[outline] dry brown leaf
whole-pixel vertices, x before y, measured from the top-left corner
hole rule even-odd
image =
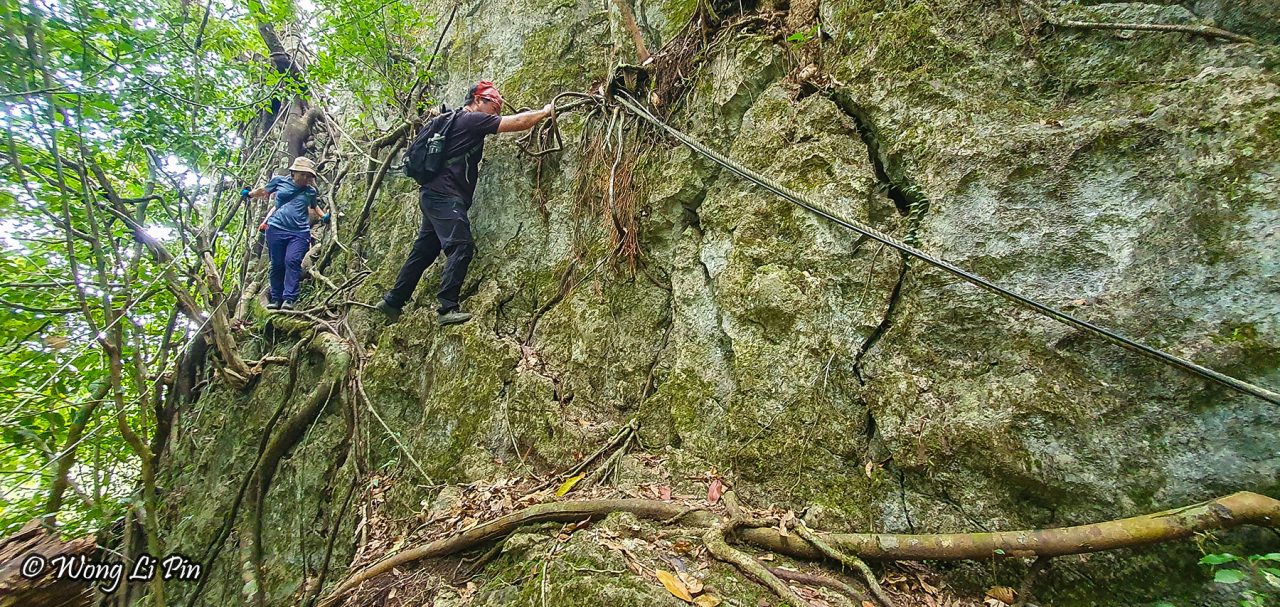
[[[704,588],[703,584],[700,579],[686,572],[678,572],[678,578],[686,587],[691,594],[695,595],[701,593]]]
[[[699,607],[716,607],[722,603],[721,599],[711,594],[703,594],[694,599],[693,603]]]
[[[478,586],[473,582],[468,582],[463,590],[459,594],[460,600],[465,604],[470,603],[476,593]]]
[[[792,511],[788,511],[780,517],[777,529],[780,535],[785,537],[789,535],[788,525],[796,519],[795,515]]]
[[[657,489],[658,495],[661,500],[666,501],[671,500],[672,494],[672,489],[668,486],[662,486]]]
[[[707,502],[713,505],[716,504],[724,493],[724,486],[722,482],[719,478],[713,478],[709,485],[707,495]]]
[[[671,594],[686,602],[693,603],[693,598],[689,591],[681,581],[673,574],[664,570],[657,570],[656,577]]]
[[[1003,586],[993,586],[986,591],[986,596],[997,600],[1005,604],[1012,605],[1016,600],[1016,593],[1011,587]]]
[[[869,601],[862,601],[861,606],[862,607],[877,607],[875,604]]]

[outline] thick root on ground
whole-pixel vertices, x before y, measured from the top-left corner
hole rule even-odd
[[[844,553],[830,546],[802,523],[793,528],[798,535],[819,550],[828,558],[857,571],[862,575],[868,587],[882,607],[895,607],[894,603],[880,586],[874,573],[864,561],[856,556]]]
[[[1187,538],[1197,533],[1246,525],[1280,528],[1280,500],[1249,492],[1242,492],[1178,509],[1101,523],[1053,529],[991,533],[906,535],[902,534],[841,534],[812,532],[812,536],[827,547],[826,552],[797,534],[782,535],[776,528],[739,528],[734,535],[739,541],[796,558],[819,561],[844,553],[849,564],[853,557],[880,560],[949,560],[1024,557],[1049,557],[1133,547]],[[723,518],[707,510],[692,510],[679,503],[640,499],[611,499],[556,502],[535,505],[460,532],[398,553],[349,575],[319,605],[331,607],[366,581],[416,560],[453,555],[506,536],[522,526],[545,522],[574,522],[601,518],[615,512],[629,512],[641,518],[709,529],[702,537],[712,554],[747,570],[755,560],[746,557],[745,568],[724,539],[725,525],[735,529],[741,521]],[[770,578],[785,587],[768,569],[761,578],[768,586]]]
[[[711,526],[702,537],[704,545],[716,559],[733,565],[768,588],[784,601],[793,607],[809,607],[808,603],[800,597],[767,568],[750,556],[730,546],[726,540],[726,534],[731,532],[738,525],[731,521]]]

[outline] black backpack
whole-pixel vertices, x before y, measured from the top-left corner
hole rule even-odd
[[[424,186],[439,176],[447,164],[445,155],[447,148],[449,130],[458,113],[457,109],[442,114],[430,120],[409,146],[405,154],[404,174],[416,181],[420,186]]]

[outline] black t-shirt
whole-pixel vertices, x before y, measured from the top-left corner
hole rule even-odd
[[[453,161],[445,167],[441,174],[424,186],[432,191],[461,198],[467,206],[471,205],[478,176],[478,168],[482,155],[485,136],[497,133],[501,116],[475,111],[468,111],[460,109],[447,134],[448,146],[446,152],[446,162]],[[457,158],[474,148],[467,158]]]

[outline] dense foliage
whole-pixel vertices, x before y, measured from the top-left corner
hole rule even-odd
[[[4,130],[0,153],[0,481],[0,534],[6,534],[34,516],[51,516],[73,533],[98,528],[147,501],[146,468],[163,452],[162,419],[179,395],[176,367],[191,340],[200,338],[216,308],[233,305],[247,273],[246,253],[255,225],[238,192],[283,163],[282,124],[291,104],[320,110],[331,127],[361,134],[410,112],[431,50],[433,19],[407,3],[366,0],[325,0],[320,3],[140,0],[3,0],[0,4],[0,104]],[[325,109],[343,100],[345,127]],[[211,280],[200,255],[208,251],[218,281]]]

